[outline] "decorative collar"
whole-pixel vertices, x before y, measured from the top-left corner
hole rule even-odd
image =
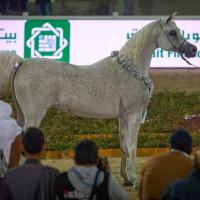
[[[153,93],[153,83],[151,79],[146,75],[142,72],[137,69],[135,65],[131,64],[129,60],[125,55],[119,53],[121,52],[117,51],[114,51],[111,53],[111,57],[117,57],[117,63],[122,66],[123,69],[128,72],[129,76],[130,74],[131,76],[136,78],[144,83],[147,88],[149,92],[149,96],[151,97]]]

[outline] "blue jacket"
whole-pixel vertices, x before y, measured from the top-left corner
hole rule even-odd
[[[162,200],[200,200],[200,171],[195,171],[191,173],[191,175],[186,178],[183,179],[175,182],[170,185],[166,190],[162,198]]]

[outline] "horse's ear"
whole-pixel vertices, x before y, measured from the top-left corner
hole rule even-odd
[[[169,21],[174,20],[174,19],[177,14],[177,12],[172,13],[167,19],[166,22],[166,25]]]

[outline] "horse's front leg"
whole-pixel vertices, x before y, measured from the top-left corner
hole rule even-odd
[[[127,153],[126,144],[126,140],[128,133],[128,123],[127,119],[123,118],[120,118],[119,121],[119,129],[120,143],[121,155],[122,153],[121,158],[121,175],[123,178],[126,185],[129,181],[127,176],[126,167],[126,161]]]
[[[138,134],[140,126],[141,120],[141,114],[136,113],[129,116],[126,120],[124,119],[120,119],[119,123],[120,127],[120,144],[122,153],[121,168],[121,174],[125,181],[125,184],[137,186],[136,165],[136,160],[137,142]]]

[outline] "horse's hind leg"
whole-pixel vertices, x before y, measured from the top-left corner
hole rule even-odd
[[[39,127],[40,123],[42,119],[45,115],[47,111],[47,110],[50,106],[50,103],[46,100],[48,99],[41,91],[41,95],[40,93],[34,90],[31,94],[31,91],[29,87],[25,85],[26,86],[24,90],[21,86],[20,80],[16,80],[15,91],[15,103],[17,108],[18,120],[21,121],[23,117],[23,126],[22,126],[24,131],[29,127]]]
[[[17,104],[15,102],[15,106],[17,113],[17,122],[20,127],[24,127],[24,123],[25,123],[23,114],[21,110]]]
[[[28,127],[39,127],[40,123],[42,119],[45,115],[47,110],[47,105],[45,105],[45,101],[43,104],[41,101],[36,101],[35,96],[29,97],[28,95],[19,96],[17,99],[17,104],[19,108],[19,116],[23,116],[23,119],[24,123],[22,127],[24,132]]]
[[[41,122],[47,111],[47,109],[46,108],[42,108],[38,109],[37,108],[33,109],[30,113],[29,110],[26,110],[24,113],[25,123],[23,128],[24,132],[27,128],[32,127],[39,127]]]
[[[20,127],[24,127],[24,121],[25,123],[23,113],[21,109],[19,103],[18,105],[18,100],[17,102],[15,91],[13,86],[12,89],[12,96],[15,106],[15,107],[17,114],[17,122]]]

